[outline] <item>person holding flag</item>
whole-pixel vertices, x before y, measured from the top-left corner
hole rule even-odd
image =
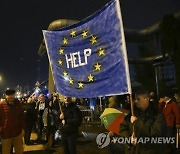
[[[104,7],[85,19],[77,23],[70,26],[59,29],[53,30],[43,30],[43,34],[47,51],[48,56],[50,65],[52,71],[53,77],[57,92],[62,95],[69,97],[84,98],[93,98],[105,96],[132,94],[129,71],[127,55],[124,32],[123,25],[119,0],[111,0],[111,1],[104,6]],[[60,119],[62,120],[62,128],[68,124],[65,113],[60,115]],[[121,121],[122,119],[121,117],[115,120]],[[67,143],[67,138],[64,138],[65,143]],[[67,147],[68,143],[63,145]],[[120,110],[116,115],[120,113]],[[68,105],[66,108],[68,109]]]
[[[164,137],[166,134],[166,128],[167,128],[165,119],[162,113],[155,108],[157,107],[154,107],[154,104],[150,102],[150,97],[149,92],[145,91],[141,91],[137,93],[136,92],[135,104],[136,108],[135,110],[135,114],[133,117],[131,114],[127,115],[122,123],[121,122],[120,129],[120,136],[125,137],[131,137],[131,143],[130,145],[126,145],[126,154],[140,154],[138,153],[147,154],[151,154],[149,153],[158,154],[162,152],[163,148],[162,144],[152,144],[148,143],[144,144],[137,143],[137,138],[144,137]],[[134,124],[134,129],[135,131],[133,133],[133,126]]]
[[[65,95],[64,100],[65,105],[63,109],[62,108],[62,113],[60,114],[61,126],[60,130],[62,137],[62,141],[64,152],[64,154],[77,154],[76,146],[77,142],[77,139],[79,131],[79,127],[82,121],[82,117],[81,112],[77,106],[75,104],[70,97],[66,97]]]

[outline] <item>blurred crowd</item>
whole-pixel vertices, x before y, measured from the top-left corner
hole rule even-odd
[[[81,126],[82,117],[80,109],[76,106],[77,102],[71,98],[64,96],[61,102],[58,95],[53,95],[48,99],[44,94],[40,94],[37,98],[34,93],[30,96],[25,98],[17,99],[15,96],[15,91],[10,89],[5,92],[5,98],[2,99],[0,103],[0,134],[2,145],[2,154],[9,154],[12,150],[13,146],[15,153],[19,154],[23,153],[23,144],[22,136],[26,145],[40,144],[44,144],[48,147],[53,147],[55,143],[55,134],[57,134],[57,139],[61,133],[61,140],[65,153],[71,153],[76,154],[76,142],[78,135],[79,131],[78,131],[80,124]],[[37,133],[37,139],[32,142],[31,137],[32,132]],[[60,134],[56,133],[60,130]]]
[[[53,147],[55,143],[55,135],[59,131],[65,154],[76,154],[76,148],[78,133],[78,129],[81,124],[83,118],[80,110],[89,109],[94,110],[94,118],[99,119],[100,115],[106,107],[113,108],[130,113],[124,120],[124,121],[120,127],[120,136],[129,137],[130,133],[133,137],[133,131],[130,129],[132,125],[136,124],[136,136],[146,136],[150,135],[159,136],[176,136],[176,130],[180,128],[180,92],[177,90],[168,90],[164,91],[157,97],[154,92],[150,92],[144,91],[137,93],[132,96],[132,99],[135,105],[134,106],[135,114],[131,115],[130,95],[115,96],[103,97],[101,101],[99,98],[85,99],[79,99],[66,97],[60,98],[58,94],[51,95],[49,98],[42,93],[37,96],[34,93],[28,97],[17,99],[15,97],[15,91],[10,89],[5,92],[5,95],[0,104],[0,134],[2,141],[2,150],[3,154],[9,154],[13,146],[17,154],[23,153],[22,147],[20,146],[22,142],[21,138],[24,137],[24,141],[26,145],[31,145],[39,143],[44,144],[49,147]],[[124,152],[125,148],[121,146],[111,143],[109,153],[114,154],[118,151]],[[37,140],[32,142],[31,138],[32,132],[37,133]],[[139,149],[142,150],[142,147],[137,146],[132,153],[136,154]],[[144,150],[143,154],[148,151],[148,145]],[[175,147],[169,147],[170,151],[172,152]],[[113,132],[109,132],[110,136],[114,136]],[[141,128],[147,129],[145,131]],[[132,143],[133,145],[137,143]],[[134,149],[130,148],[126,152],[130,149]]]

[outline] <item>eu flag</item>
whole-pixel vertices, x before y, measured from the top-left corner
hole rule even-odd
[[[119,2],[118,0],[112,0],[100,10],[95,13],[89,17],[83,20],[76,24],[54,31],[43,31],[50,64],[51,66],[57,92],[63,95],[71,97],[87,98],[104,96],[111,95],[124,94],[131,93],[129,73],[125,43],[124,35]]]

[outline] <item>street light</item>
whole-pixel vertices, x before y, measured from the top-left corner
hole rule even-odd
[[[2,76],[0,76],[0,83],[2,80]]]

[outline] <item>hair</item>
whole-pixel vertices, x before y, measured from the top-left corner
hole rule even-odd
[[[9,89],[5,91],[5,95],[9,96],[10,95],[14,95],[15,94],[15,90],[13,89]]]
[[[138,91],[136,94],[136,96],[142,96],[144,98],[149,98],[150,100],[151,97],[149,92],[145,90],[141,90],[143,91]]]
[[[109,101],[108,107],[111,108],[118,108],[118,104],[116,96],[111,96],[110,98],[109,96],[108,102]],[[112,101],[109,100],[110,99],[111,97],[111,99]]]
[[[70,102],[68,103],[72,102],[72,98],[71,97],[67,97],[67,102]]]
[[[40,92],[39,97],[41,96],[45,96],[42,92],[41,94]]]
[[[27,103],[31,103],[32,102],[32,98],[30,96],[27,101]]]
[[[160,98],[162,98],[167,97],[172,98],[174,94],[172,91],[173,90],[167,89],[165,90],[160,94]]]

